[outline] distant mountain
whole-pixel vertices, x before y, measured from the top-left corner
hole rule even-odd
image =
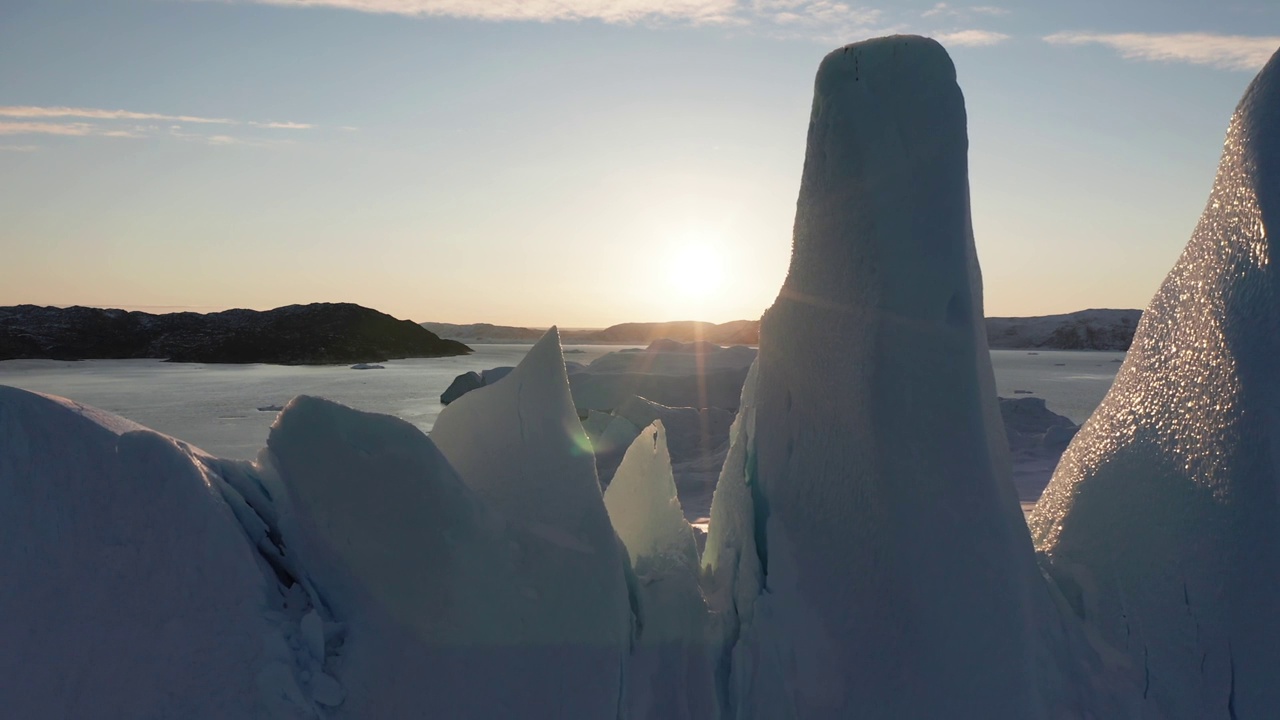
[[[625,323],[602,329],[576,330],[560,330],[563,343],[607,343],[646,344],[659,339],[667,339],[689,342],[704,340],[720,345],[758,345],[758,320],[740,320],[719,324],[695,321],[680,321],[656,323]],[[532,342],[540,338],[546,329],[495,325],[485,323],[463,324],[424,322],[423,327],[444,337],[471,342]]]
[[[421,326],[443,338],[478,341],[510,341],[521,342],[526,341],[533,342],[539,339],[546,332],[546,328],[538,329],[481,323],[461,325],[459,324],[432,322],[422,322]]]
[[[1068,314],[1021,318],[995,317],[986,319],[989,346],[994,349],[1128,350],[1141,315],[1141,310],[1091,309]],[[739,320],[720,324],[692,321],[653,323],[625,323],[598,330],[561,330],[562,341],[566,343],[608,343],[647,344],[658,339],[670,339],[685,342],[704,340],[720,345],[759,345],[759,322],[755,320]],[[472,342],[534,342],[545,332],[545,328],[532,328],[478,324],[421,323],[424,327],[444,337]]]
[[[394,358],[454,356],[472,352],[464,343],[444,339],[408,320],[400,320],[380,312],[354,304],[321,304],[291,305],[264,312],[240,309],[204,314],[187,312],[158,315],[140,312],[80,307],[60,308],[27,305],[0,307],[0,359],[39,358],[66,360],[142,358],[161,358],[176,362],[229,363],[264,363],[290,365],[372,363]]]
[[[655,340],[668,339],[683,342],[708,341],[719,345],[758,344],[759,336],[759,322],[742,320],[719,324],[695,321],[680,321],[656,323],[625,323],[594,331],[570,331],[564,334],[570,341],[612,343],[622,342],[647,344]]]
[[[1132,309],[1090,309],[1067,314],[1020,318],[987,318],[986,323],[989,347],[995,349],[1044,349],[1128,351],[1143,311]]]

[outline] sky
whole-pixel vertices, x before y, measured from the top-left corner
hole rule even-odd
[[[845,43],[897,32],[931,35],[948,47],[966,100],[973,218],[989,316],[1050,314],[1094,307],[1144,307],[1189,238],[1209,193],[1228,119],[1248,82],[1280,44],[1280,4],[1270,0],[1206,2],[1124,0],[855,3],[830,0],[0,0],[0,304],[87,305],[152,311],[271,307],[306,302],[354,302],[417,321],[596,327],[627,321],[754,319],[773,301],[786,273],[815,69],[826,52]]]

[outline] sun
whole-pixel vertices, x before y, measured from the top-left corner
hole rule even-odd
[[[713,245],[703,242],[685,242],[677,245],[672,252],[668,274],[669,282],[675,293],[686,299],[699,299],[708,297],[719,291],[724,282],[724,256]]]

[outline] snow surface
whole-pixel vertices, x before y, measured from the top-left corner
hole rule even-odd
[[[1274,718],[1280,705],[1280,547],[1280,363],[1280,280],[1274,255],[1280,227],[1280,52],[1251,83],[1231,120],[1211,196],[1190,242],[1143,315],[1129,355],[1107,397],[1072,442],[1030,520],[1038,549],[1046,555],[1049,570],[1077,612],[1126,655],[1143,676],[1144,712],[1175,718]]]

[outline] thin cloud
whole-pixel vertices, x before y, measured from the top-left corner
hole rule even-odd
[[[56,123],[34,122],[10,122],[0,121],[0,135],[47,135],[70,136],[85,136],[99,134],[99,130],[96,126],[86,123]]]
[[[441,17],[488,21],[529,21],[544,22],[593,20],[613,24],[674,23],[762,28],[767,34],[779,27],[795,30],[821,30],[825,36],[856,31],[861,34],[879,19],[880,12],[838,0],[486,0],[482,2],[477,0],[229,0],[233,2],[303,8],[329,8],[380,14],[395,14],[413,17]]]
[[[250,122],[248,124],[254,127],[270,129],[306,130],[315,128],[314,125],[305,123],[287,122]]]
[[[886,32],[879,27],[883,16],[879,10],[860,7],[832,0],[754,0],[749,8],[749,14],[737,15],[739,24],[754,26],[756,31],[781,39],[797,39],[841,43]]]
[[[211,118],[182,115],[175,115],[92,108],[20,106],[0,106],[0,117],[38,119],[71,118],[102,120],[145,120],[207,124],[239,124],[235,121],[223,118]]]
[[[1212,67],[1226,70],[1255,71],[1263,66],[1280,45],[1280,36],[1246,36],[1203,33],[1128,33],[1106,34],[1078,32],[1059,32],[1042,38],[1047,42],[1057,45],[1078,45],[1099,44],[1113,49],[1126,59],[1159,62],[1178,62]]]
[[[54,106],[0,106],[0,135],[47,135],[73,137],[140,138],[165,136],[213,145],[268,145],[253,138],[236,137],[226,132],[211,134],[180,132],[183,128],[190,125],[207,127],[214,126],[250,128],[272,131],[283,130],[287,131],[310,130],[317,126],[307,123],[280,121],[246,121],[227,118],[169,114],[112,109]],[[150,124],[134,124],[138,121],[150,121]]]
[[[992,31],[973,29],[936,34],[932,36],[944,45],[971,47],[985,47],[995,45],[1007,40],[1011,37],[1006,34]]]
[[[921,16],[925,18],[940,17],[954,14],[955,12],[946,2],[939,2],[927,11],[923,12]]]
[[[291,7],[325,7],[380,14],[395,14],[420,17],[445,17],[497,21],[511,20],[520,21],[597,20],[609,23],[627,24],[655,20],[679,20],[700,23],[730,22],[739,4],[738,0],[581,0],[419,0],[241,0],[245,2]]]
[[[928,10],[922,13],[921,17],[926,18],[949,17],[965,17],[971,15],[1001,16],[1007,15],[1009,11],[1004,8],[990,5],[959,7],[953,6],[946,2],[938,2]]]
[[[300,8],[326,8],[378,14],[392,14],[418,18],[442,17],[486,21],[527,21],[546,22],[591,20],[614,24],[669,24],[731,28],[776,39],[831,43],[840,43],[911,30],[910,24],[886,22],[885,13],[852,0],[503,0],[267,0],[223,0],[230,3]],[[957,46],[990,46],[1008,39],[1006,34],[983,30],[961,30],[931,34],[944,41]],[[1005,15],[1007,10],[993,5],[955,7],[941,1],[923,14],[925,18]]]
[[[0,152],[15,152],[26,153],[35,152],[41,149],[39,145],[0,145]]]

